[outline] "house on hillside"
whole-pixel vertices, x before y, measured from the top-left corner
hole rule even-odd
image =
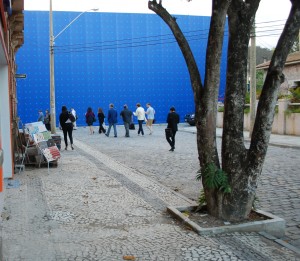
[[[287,58],[283,72],[285,76],[285,82],[281,85],[280,92],[282,94],[288,94],[288,90],[291,88],[296,88],[300,87],[300,52],[295,52],[290,54]],[[264,72],[264,77],[266,77],[267,72],[270,62],[271,61],[267,61],[267,62],[257,65],[256,68],[258,70],[263,70]]]

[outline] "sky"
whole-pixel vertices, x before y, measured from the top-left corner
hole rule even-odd
[[[261,0],[260,6],[256,15],[256,36],[257,34],[256,43],[260,47],[271,49],[275,47],[280,34],[290,11],[290,0]],[[98,12],[111,12],[134,13],[154,13],[148,9],[148,0],[78,0],[52,0],[52,6],[54,11],[71,11],[82,12],[94,8],[99,8]],[[210,16],[211,12],[211,0],[193,0],[188,2],[187,0],[163,0],[163,5],[171,14],[206,16]],[[44,11],[49,10],[50,0],[24,0],[25,10],[31,10]]]

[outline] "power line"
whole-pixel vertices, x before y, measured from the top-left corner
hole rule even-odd
[[[167,34],[155,35],[113,40],[108,40],[100,42],[86,43],[80,43],[68,45],[55,46],[55,52],[58,53],[86,52],[99,51],[111,50],[116,49],[133,48],[149,46],[153,46],[165,44],[177,43],[172,33]],[[260,30],[256,32],[256,37],[270,37],[279,36],[282,28],[268,29],[266,28],[272,28],[280,26],[284,26],[284,24],[280,24],[278,25],[271,25],[259,26]],[[206,40],[208,37],[209,28],[203,29],[187,31],[183,32],[188,41],[195,41]],[[257,25],[274,23],[275,22],[281,22],[286,20],[276,20],[272,21],[268,21],[257,23]],[[228,32],[226,29],[224,32],[224,37],[228,36]],[[279,32],[277,33],[269,33],[271,32]],[[199,33],[201,34],[194,34]]]

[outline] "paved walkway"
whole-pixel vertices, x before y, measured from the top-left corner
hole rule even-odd
[[[238,233],[213,236],[200,236],[180,224],[166,213],[166,205],[186,205],[197,199],[201,185],[195,181],[196,172],[198,168],[195,137],[191,128],[182,125],[177,137],[175,153],[168,152],[169,147],[164,138],[164,126],[155,126],[154,135],[137,136],[135,131],[131,132],[131,138],[124,138],[124,128],[118,125],[118,138],[96,134],[88,136],[88,129],[80,128],[74,132],[75,144],[75,151],[62,151],[62,158],[57,168],[51,168],[49,176],[46,168],[36,169],[27,167],[25,172],[15,175],[16,188],[7,189],[5,193],[5,208],[2,214],[1,232],[3,261],[33,260],[123,260],[125,255],[134,256],[136,260],[274,260],[300,260],[300,256],[293,251],[257,233]],[[288,220],[288,237],[284,239],[296,246],[299,241],[299,212],[300,208],[299,197],[300,186],[298,164],[300,152],[299,137],[294,137],[294,147],[280,147],[270,146],[262,178],[261,187],[258,192],[262,208]]]

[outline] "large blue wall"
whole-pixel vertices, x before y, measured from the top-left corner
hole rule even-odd
[[[120,112],[124,103],[128,104],[130,109],[135,110],[135,104],[139,102],[144,106],[149,101],[155,109],[157,122],[165,122],[170,106],[175,106],[183,122],[184,114],[194,111],[193,96],[188,71],[182,54],[169,28],[157,15],[145,14],[99,13],[89,12],[84,14],[55,40],[55,83],[57,123],[62,104],[74,108],[79,116],[78,125],[85,125],[84,115],[89,105],[96,112],[98,107],[102,107],[107,113],[109,103],[114,103],[116,108]],[[39,109],[45,110],[50,108],[49,79],[49,13],[41,11],[25,11],[24,45],[18,52],[17,56],[18,72],[27,74],[27,79],[17,79],[18,99],[18,113],[23,123],[36,121]],[[210,18],[206,17],[186,16],[177,16],[177,21],[188,39],[198,64],[203,80],[206,44]],[[54,36],[79,14],[72,12],[53,12]],[[224,55],[222,63],[220,97],[223,96],[225,83],[226,63]],[[226,41],[224,48],[228,45]]]

